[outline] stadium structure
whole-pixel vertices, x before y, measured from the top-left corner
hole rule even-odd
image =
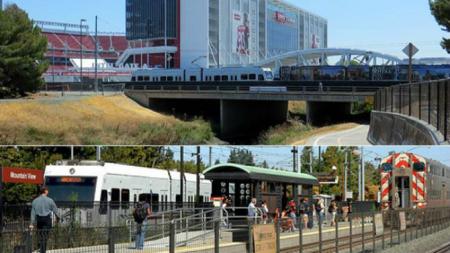
[[[211,67],[253,65],[262,60],[293,51],[315,48],[326,48],[328,44],[328,24],[326,19],[280,0],[197,0],[193,1],[181,0],[126,0],[126,36],[129,42],[130,48],[119,58],[118,63],[123,63],[130,60],[138,65],[159,66],[172,68]]]
[[[76,82],[80,80],[80,72],[84,78],[94,79],[95,72],[95,60],[96,48],[95,37],[89,30],[88,25],[82,25],[43,21],[34,21],[35,25],[40,27],[48,42],[46,57],[50,64],[50,66],[44,76],[47,82]],[[112,78],[112,80],[119,80],[124,79],[128,80],[134,66],[128,64],[124,64],[120,66],[116,65],[117,60],[129,46],[125,36],[120,34],[98,34],[97,61],[97,70],[99,79]]]

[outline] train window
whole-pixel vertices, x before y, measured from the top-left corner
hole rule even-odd
[[[442,168],[442,177],[445,177],[445,168]]]
[[[144,81],[150,81],[150,77],[148,76],[144,76]]]
[[[133,76],[131,79],[132,82],[135,82],[136,81],[136,77]]]
[[[111,192],[111,196],[112,208],[117,208],[119,207],[118,203],[119,205],[120,199],[120,189],[112,189]]]
[[[173,81],[173,77],[171,76],[167,76],[167,81]]]
[[[134,194],[133,202],[136,203],[137,201],[137,196],[138,195]]]
[[[130,201],[130,193],[129,189],[122,189],[121,192],[121,197],[122,207],[123,209],[127,209],[128,207],[128,205]]]
[[[143,76],[138,76],[138,81],[143,81]]]
[[[393,167],[391,163],[384,163],[381,165],[381,169],[385,172],[389,172],[393,170]]]
[[[228,76],[226,75],[222,75],[221,80],[224,81],[228,81]]]
[[[256,74],[250,74],[249,76],[249,80],[256,80]]]
[[[107,190],[102,190],[101,192],[100,201],[99,214],[105,214],[107,213],[107,209],[108,197]]]
[[[246,74],[242,74],[241,76],[241,80],[248,80],[248,75]]]
[[[167,81],[167,77],[165,76],[161,76],[160,79],[160,81],[164,82],[162,81]]]
[[[221,79],[222,78],[218,75],[217,75],[215,76],[214,77],[214,81],[220,81]]]
[[[413,164],[413,170],[416,171],[422,172],[425,171],[425,163],[421,162],[417,162]]]
[[[197,80],[196,76],[190,76],[190,81],[197,81]]]
[[[258,80],[260,81],[264,81],[264,75],[260,74],[259,76],[258,74]]]

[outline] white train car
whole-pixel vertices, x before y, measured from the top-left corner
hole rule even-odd
[[[215,68],[205,69],[201,68],[195,69],[140,69],[133,72],[132,77],[132,82],[194,82],[198,81],[209,82],[234,81],[254,82],[259,81],[273,81],[274,77],[271,68],[251,67],[224,67],[222,68]]]
[[[92,161],[83,161],[75,163],[67,161],[62,161],[54,165],[47,166],[45,170],[45,184],[49,189],[51,198],[58,202],[106,202],[121,203],[142,201],[146,201],[154,203],[162,203],[175,202],[179,191],[180,177],[178,172],[158,169]],[[184,193],[186,197],[184,202],[194,201],[196,186],[196,174],[185,173],[185,188]],[[201,194],[202,200],[208,201],[211,194],[211,183],[201,175]]]

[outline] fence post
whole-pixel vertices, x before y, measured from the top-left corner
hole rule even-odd
[[[253,253],[254,252],[253,243],[253,222],[249,220],[248,227],[248,251],[249,253]]]
[[[411,107],[412,103],[411,100],[412,96],[411,91],[412,85],[411,83],[408,87],[408,89],[409,95],[408,93],[409,99],[408,98],[409,107],[408,105],[409,109],[409,116],[411,116],[412,112]]]
[[[337,216],[336,217],[336,218],[334,222],[335,222],[335,252],[338,253],[339,251],[339,220]]]
[[[375,212],[373,212],[372,215],[372,230],[373,240],[372,244],[373,252],[377,251],[376,250],[376,231],[375,216]]]
[[[389,211],[390,215],[390,247],[392,247],[393,243],[393,234],[394,218],[393,220],[394,215],[394,211],[392,210]]]
[[[318,214],[319,220],[319,253],[322,253],[322,240],[323,242],[322,233],[323,218],[322,218],[320,213]]]
[[[32,232],[31,230],[27,230],[26,232],[25,245],[26,243],[25,248],[25,252],[27,253],[31,253],[33,251],[33,247]],[[2,251],[0,252],[3,252],[3,248]]]
[[[303,251],[303,229],[305,224],[303,222],[303,215],[305,214],[300,214],[299,217],[299,224],[298,222],[299,226],[299,253],[302,253]]]
[[[349,231],[350,235],[349,240],[349,245],[350,253],[354,252],[351,250],[353,250],[352,247],[353,242],[352,241],[352,233],[353,235],[352,231],[353,233],[352,228],[352,214],[350,213],[348,214],[349,224]]]
[[[221,220],[217,220],[219,221],[214,222],[214,253],[219,253],[220,249],[220,226]]]
[[[171,220],[170,225],[169,242],[169,252],[171,253],[175,253],[175,225],[173,220]]]
[[[112,227],[110,226],[108,229],[108,253],[114,253],[115,251],[114,232]]]
[[[280,219],[279,217],[275,223],[276,235],[276,252],[279,253],[281,249],[280,240]]]
[[[362,252],[365,252],[365,217],[363,212],[361,215],[361,222],[362,226],[361,230],[362,242]]]
[[[431,124],[431,82],[428,82],[428,124]]]

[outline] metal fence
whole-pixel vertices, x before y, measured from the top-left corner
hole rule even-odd
[[[208,210],[194,208],[193,214],[188,216],[173,218],[163,222],[157,217],[150,219],[146,227],[146,233],[143,252],[215,252],[257,252],[256,247],[260,246],[261,239],[275,248],[277,252],[380,252],[386,248],[405,243],[423,236],[429,235],[450,227],[450,208],[437,208],[394,210],[375,212],[340,214],[336,216],[335,224],[332,224],[332,216],[324,217],[313,214],[309,216],[300,216],[295,219],[280,217],[265,219],[261,216],[257,216],[251,219],[245,216],[230,216],[225,209],[216,208]],[[28,253],[38,251],[40,246],[45,244],[48,252],[56,253],[127,252],[136,252],[135,247],[136,224],[133,222],[119,226],[92,227],[66,226],[57,225],[52,230],[20,229],[13,231],[5,231],[0,234],[0,253]],[[274,234],[254,235],[254,231],[260,224],[267,224],[273,228]]]
[[[438,131],[442,133],[447,142],[450,138],[450,129],[449,131],[450,121],[449,113],[450,107],[450,88],[450,79],[434,81],[410,84],[404,84],[382,89],[376,92],[375,101],[375,106],[376,110],[386,112],[399,113],[405,115],[411,116],[426,122],[435,127]]]

